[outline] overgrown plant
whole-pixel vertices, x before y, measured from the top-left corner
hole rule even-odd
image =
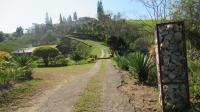
[[[144,54],[139,52],[134,52],[136,53],[132,53],[127,56],[128,63],[129,69],[131,72],[131,73],[135,74],[136,73],[137,75],[137,79],[138,77],[139,82],[145,83],[147,81],[149,74],[151,70],[155,65],[155,64],[151,62],[151,58]]]

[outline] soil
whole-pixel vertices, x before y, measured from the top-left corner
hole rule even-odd
[[[129,102],[134,106],[135,110],[135,112],[161,112],[160,107],[160,105],[158,101],[158,92],[157,88],[148,86],[149,85],[138,84],[137,80],[133,78],[130,78],[130,77],[127,72],[122,72],[121,70],[121,76],[122,80],[121,84],[123,84],[119,86],[119,89],[127,95],[129,96]]]

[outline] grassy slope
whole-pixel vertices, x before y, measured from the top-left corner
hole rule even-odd
[[[92,46],[92,49],[91,54],[93,55],[97,55],[98,59],[101,55],[101,50],[106,50],[104,51],[109,52],[109,47],[105,46],[103,42],[99,42],[90,40],[82,40],[71,36],[70,38],[74,40],[80,41],[87,44],[88,45]],[[105,57],[108,55],[103,56]]]

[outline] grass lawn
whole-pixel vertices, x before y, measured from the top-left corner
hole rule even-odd
[[[106,73],[105,73],[107,66],[105,65],[107,65],[105,60],[103,60],[102,63],[100,70],[95,76],[91,78],[91,79],[88,83],[86,88],[82,94],[79,99],[75,104],[74,106],[75,108],[75,112],[99,112],[100,110],[101,102],[101,98],[103,87],[102,83],[103,83],[102,81]]]

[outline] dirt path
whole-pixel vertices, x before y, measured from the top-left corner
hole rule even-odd
[[[105,112],[134,112],[134,110],[132,106],[129,102],[129,100],[127,96],[126,96],[118,89],[117,88],[121,83],[121,77],[117,70],[114,68],[112,64],[110,58],[108,61],[108,70],[106,76],[104,80],[103,95],[103,104],[102,111]]]
[[[96,74],[99,70],[101,65],[101,61],[97,61],[92,69],[88,72],[84,74],[81,74],[75,75],[68,80],[64,82],[58,86],[54,89],[53,90],[45,91],[45,94],[44,94],[33,101],[31,101],[33,105],[30,107],[19,108],[17,111],[18,112],[72,112],[73,110],[73,105],[75,102],[79,97],[79,96],[86,86],[88,81],[89,81],[92,76],[96,75]],[[105,54],[103,50],[102,49],[102,53],[101,57],[103,57]]]
[[[86,72],[88,73],[79,74],[75,75],[68,80],[62,83],[54,89],[52,90],[46,91],[45,94],[40,97],[39,97],[33,101],[31,101],[33,105],[30,107],[19,108],[17,112],[73,112],[73,107],[74,103],[78,100],[80,96],[86,87],[89,80],[94,76],[95,76],[100,69],[102,62],[103,61],[97,61],[90,71]],[[109,59],[107,65],[108,63],[108,69],[107,69],[105,78],[103,81],[102,105],[102,112],[134,112],[132,107],[129,103],[129,101],[128,97],[122,94],[117,88],[121,83],[121,79],[120,75],[116,69],[113,66],[110,59]],[[101,57],[103,57],[107,55],[103,49]]]

